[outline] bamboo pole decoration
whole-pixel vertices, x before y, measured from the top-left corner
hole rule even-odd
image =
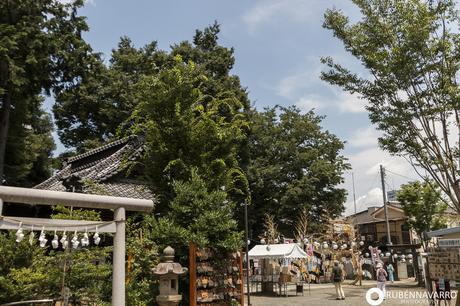
[[[189,245],[189,270],[190,276],[189,291],[190,298],[189,305],[192,306],[196,306],[197,304],[196,280],[196,253],[197,249],[195,244],[191,243]]]
[[[240,276],[239,276],[241,280],[240,287],[240,293],[241,291],[240,300],[240,304],[243,305],[244,305],[244,282],[243,263],[243,254],[245,253],[241,253],[238,259],[237,258],[238,262],[240,271]],[[248,269],[247,272],[249,276],[249,268]],[[249,265],[250,264],[246,265],[249,267]]]

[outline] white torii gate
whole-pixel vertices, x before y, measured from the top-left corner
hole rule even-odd
[[[114,209],[114,221],[110,224],[105,224],[97,228],[99,232],[114,232],[113,261],[112,292],[112,305],[117,306],[125,306],[125,258],[126,254],[125,245],[125,229],[126,211],[133,211],[148,212],[152,211],[154,205],[152,200],[85,194],[13,187],[0,186],[0,229],[18,229],[18,222],[22,222],[26,224],[32,221],[36,224],[44,225],[49,230],[60,229],[65,228],[69,230],[73,230],[77,228],[87,227],[90,231],[94,231],[95,225],[95,221],[82,221],[34,218],[10,217],[2,216],[3,202],[28,204],[53,205],[61,205],[85,208],[108,209]]]

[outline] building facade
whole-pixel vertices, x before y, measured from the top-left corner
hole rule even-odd
[[[349,222],[354,225],[357,236],[361,238],[370,244],[387,244],[387,233],[384,208],[383,206],[379,207],[373,206],[375,207],[370,207],[366,210],[349,216],[345,219]],[[412,230],[410,230],[406,222],[407,218],[399,204],[396,202],[391,202],[387,205],[390,234],[392,244],[414,244],[419,242],[418,238]]]

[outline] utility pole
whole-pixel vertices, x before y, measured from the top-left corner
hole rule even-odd
[[[387,203],[386,191],[385,184],[385,170],[383,166],[381,165],[380,164],[380,169],[382,188],[383,195],[384,209],[385,217],[387,236],[387,245],[392,245],[391,238],[389,222],[388,216]]]
[[[354,209],[354,213],[356,216],[357,212],[356,199],[355,192],[356,194],[355,189],[354,173],[352,171],[352,177],[353,193]]]

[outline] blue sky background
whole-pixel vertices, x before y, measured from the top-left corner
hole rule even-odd
[[[392,189],[416,176],[407,162],[401,158],[391,157],[377,147],[378,132],[372,127],[364,108],[365,102],[325,83],[318,78],[323,68],[319,61],[321,56],[330,56],[355,71],[362,71],[359,63],[346,52],[338,39],[334,38],[330,32],[322,28],[323,15],[326,9],[336,7],[341,9],[354,20],[359,19],[359,13],[350,0],[260,0],[250,1],[234,0],[230,1],[200,0],[191,1],[183,0],[158,1],[144,0],[123,1],[119,0],[90,0],[79,13],[86,17],[91,30],[84,35],[95,51],[102,52],[109,60],[111,49],[116,47],[120,37],[126,35],[139,47],[153,40],[157,41],[161,49],[168,50],[170,45],[192,38],[196,29],[202,29],[216,20],[221,24],[220,44],[235,48],[236,61],[233,73],[239,76],[243,85],[248,87],[250,99],[258,109],[276,104],[285,105],[296,105],[303,110],[314,108],[317,113],[326,116],[323,126],[347,142],[344,153],[353,167],[358,211],[370,206],[383,204],[378,169],[380,163],[391,171],[400,175],[388,173],[387,188]],[[353,204],[351,172],[345,174],[345,187],[349,192],[345,213],[354,212]],[[52,99],[46,101],[47,109],[52,105]],[[59,143],[57,153],[65,149]]]

